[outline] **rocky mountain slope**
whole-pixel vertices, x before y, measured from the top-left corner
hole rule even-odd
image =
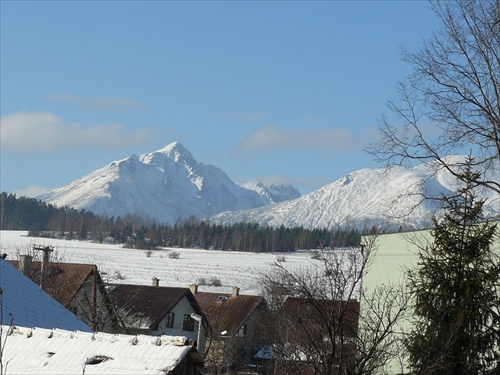
[[[252,190],[263,196],[268,198],[271,203],[277,203],[294,199],[299,198],[301,195],[299,191],[294,187],[290,185],[280,185],[272,184],[268,186],[261,182],[257,181],[242,184],[242,186],[247,189]]]

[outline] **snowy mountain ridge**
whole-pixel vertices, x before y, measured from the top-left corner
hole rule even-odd
[[[411,168],[399,166],[385,168],[357,170],[338,180],[302,197],[268,207],[264,207],[243,211],[222,213],[211,217],[212,222],[231,224],[242,221],[255,222],[266,225],[291,227],[300,226],[307,228],[331,228],[353,226],[361,229],[375,227],[391,230],[403,229],[410,230],[430,227],[432,215],[439,214],[439,202],[435,200],[424,200],[423,196],[438,198],[447,193],[456,192],[459,186],[458,182],[448,171],[436,169],[436,163],[428,163]],[[486,200],[484,210],[486,218],[500,216],[500,195],[481,186],[477,191],[478,197]],[[487,180],[496,181],[500,180],[500,169],[498,165],[485,172]],[[454,163],[459,162],[463,163],[465,156],[448,156],[449,162]]]
[[[294,187],[290,185],[280,185],[272,184],[267,186],[263,182],[257,181],[243,183],[241,186],[247,189],[252,190],[263,196],[268,198],[271,203],[277,203],[298,198],[301,196],[300,192]]]
[[[68,206],[110,216],[121,216],[133,214],[154,219],[159,222],[173,224],[178,220],[193,217],[228,224],[244,221],[273,226],[302,226],[306,228],[331,228],[353,226],[361,228],[382,227],[388,230],[402,229],[420,229],[429,226],[432,215],[439,211],[435,200],[423,200],[423,196],[438,197],[457,190],[458,184],[449,172],[437,169],[435,163],[424,164],[411,168],[397,167],[357,170],[303,197],[293,186],[273,185],[267,186],[260,182],[251,182],[241,186],[236,184],[219,168],[197,162],[189,151],[177,141],[155,152],[132,156],[109,164],[90,174],[61,188],[53,190],[36,198],[60,206]],[[485,213],[491,217],[500,215],[500,197],[489,189],[478,189],[479,197],[486,199]],[[500,180],[500,169],[498,164],[486,172],[486,179]],[[463,162],[465,156],[448,156],[450,162]]]
[[[197,162],[186,148],[177,141],[155,152],[132,156],[109,164],[84,177],[65,186],[41,195],[36,198],[60,206],[68,206],[110,216],[121,216],[132,214],[152,218],[160,222],[172,224],[179,219],[186,219],[190,217],[204,218],[224,211],[250,209],[296,197],[296,189],[283,187],[280,193],[269,194],[270,190],[263,185],[259,192],[237,185],[220,169],[212,165],[206,165]]]

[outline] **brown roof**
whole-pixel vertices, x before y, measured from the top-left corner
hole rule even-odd
[[[108,291],[115,307],[123,316],[132,317],[136,317],[136,321],[129,321],[133,328],[140,328],[144,325],[151,329],[157,329],[158,325],[167,314],[185,297],[186,297],[197,314],[202,314],[198,304],[189,288],[164,287],[156,286],[137,285],[123,284],[109,284]]]
[[[243,295],[238,295],[203,292],[197,292],[194,296],[198,302],[203,313],[207,319],[210,326],[220,333],[226,331],[225,336],[232,336],[236,334],[240,328],[257,308],[265,302],[263,296]]]
[[[322,330],[319,326],[324,324],[326,319],[332,320],[332,324],[338,325],[338,328],[342,330],[343,334],[347,336],[355,336],[358,331],[359,316],[360,310],[360,301],[352,300],[345,301],[340,300],[305,299],[305,298],[288,297],[283,305],[283,311],[289,316],[292,321],[295,319],[301,319],[301,321],[309,320],[312,325],[318,325],[318,329]]]
[[[93,275],[94,265],[88,264],[66,263],[50,263],[47,274],[44,290],[64,306],[67,308],[87,279]],[[31,268],[29,278],[39,285],[41,278],[41,262],[33,262]],[[19,261],[9,260],[10,264],[19,269]],[[97,273],[98,281],[102,281]]]

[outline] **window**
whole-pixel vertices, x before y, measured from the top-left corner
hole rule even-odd
[[[243,324],[237,332],[235,336],[240,337],[244,337],[246,336],[246,332],[247,328],[246,324]]]
[[[173,328],[174,324],[174,318],[175,314],[172,312],[171,312],[167,314],[165,318],[165,326],[168,328]]]
[[[189,314],[185,314],[184,316],[183,325],[183,330],[188,331],[194,331],[194,321]]]

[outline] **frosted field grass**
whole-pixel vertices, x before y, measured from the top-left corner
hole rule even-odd
[[[320,263],[316,260],[312,260],[310,252],[285,253],[253,253],[175,248],[167,248],[160,250],[153,250],[149,258],[145,250],[127,249],[115,244],[103,244],[81,241],[72,241],[32,237],[28,237],[26,231],[0,231],[0,253],[7,253],[7,259],[17,260],[19,255],[31,253],[34,245],[43,246],[50,246],[55,248],[51,258],[58,262],[96,264],[104,280],[109,282],[146,285],[151,285],[152,277],[160,278],[160,286],[185,287],[192,283],[199,283],[203,279],[209,282],[212,278],[220,280],[221,287],[201,285],[199,291],[217,291],[223,293],[230,293],[233,286],[239,287],[242,294],[262,294],[261,288],[259,284],[261,274],[272,272],[272,265],[276,262],[278,257],[285,256],[284,266],[289,269],[295,269],[315,267]],[[174,251],[179,252],[179,259],[170,259],[169,254]]]

